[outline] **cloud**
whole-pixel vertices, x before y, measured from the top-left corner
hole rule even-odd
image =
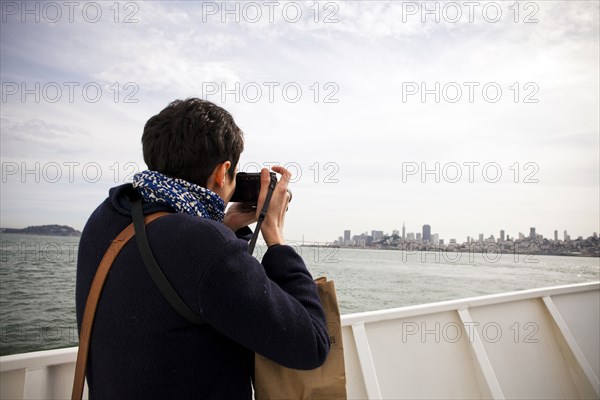
[[[169,93],[201,93],[203,89],[203,82],[225,82],[230,84],[239,81],[239,77],[227,63],[217,62],[211,62],[197,63],[169,52],[155,51],[151,53],[140,54],[135,61],[128,61],[115,64],[109,66],[101,72],[94,74],[94,78],[103,80],[107,82],[124,82],[133,81],[146,91]]]
[[[494,2],[502,8],[502,20],[494,24],[483,19],[481,2],[470,23],[464,1],[460,22],[421,20],[424,8],[445,7],[452,2],[355,1],[351,2],[277,2],[272,23],[262,2],[262,17],[256,24],[242,18],[239,23],[232,22],[233,15],[206,14],[208,5],[234,7],[251,12],[247,2],[132,2],[133,8],[124,9],[125,3],[119,3],[119,23],[113,22],[112,2],[102,3],[104,19],[97,24],[62,21],[58,23],[21,23],[17,17],[1,25],[1,82],[99,82],[105,94],[98,103],[83,102],[80,94],[74,103],[22,102],[18,95],[2,103],[2,157],[15,162],[25,159],[50,159],[102,163],[103,180],[90,187],[37,186],[29,189],[27,208],[35,207],[36,198],[51,197],[57,213],[71,214],[68,198],[61,210],[60,199],[82,193],[82,210],[93,209],[114,182],[112,165],[118,161],[122,179],[127,174],[124,162],[135,162],[142,168],[140,138],[144,122],[174,99],[202,95],[203,83],[223,83],[229,89],[252,82],[278,82],[274,103],[264,97],[257,103],[216,95],[210,98],[231,112],[246,134],[245,161],[295,162],[302,166],[303,179],[297,184],[299,220],[289,219],[290,238],[306,233],[312,239],[335,239],[342,229],[394,229],[409,215],[415,227],[429,221],[444,238],[449,231],[456,237],[494,229],[505,220],[528,226],[527,214],[552,198],[553,208],[541,217],[547,220],[597,221],[599,65],[598,52],[598,2],[519,2],[519,23],[514,23],[514,2]],[[539,162],[540,184],[533,187],[504,184],[491,187],[484,182],[476,185],[398,185],[398,172],[402,162],[497,161],[509,175],[512,163]],[[462,102],[433,101],[431,94],[424,103],[419,95],[403,102],[403,83],[414,82],[427,84],[478,81],[475,103],[467,102],[465,86]],[[323,179],[327,161],[339,164],[339,184],[314,183],[315,168]],[[498,103],[483,101],[480,88],[487,82],[497,82],[504,92]],[[289,81],[301,85],[303,96],[297,104],[284,100],[280,88]],[[10,201],[10,210],[2,207],[2,218],[9,214],[27,216],[15,194],[2,199]],[[337,103],[324,103],[325,83],[335,83]],[[302,17],[294,23],[281,14],[287,5],[291,17],[296,3],[302,10]],[[123,103],[128,82],[136,84],[135,103]],[[537,84],[536,103],[524,103],[522,98],[532,92],[527,83]],[[313,215],[321,215],[324,206],[329,212],[326,225],[315,222]],[[577,222],[577,229],[587,233],[596,222]],[[503,214],[516,216],[490,215],[489,208],[501,204]],[[26,190],[9,182],[2,190]],[[518,82],[519,102],[514,100],[514,83]],[[522,23],[526,16],[536,17],[537,23]],[[135,23],[122,23],[134,11]],[[121,90],[119,100],[115,100],[113,87]],[[449,199],[451,209],[444,209],[444,199]],[[576,208],[569,198],[578,195]]]
[[[31,119],[23,121],[14,121],[7,118],[2,118],[0,123],[2,127],[2,157],[5,159],[9,158],[52,157],[79,154],[82,149],[86,148],[86,141],[90,136],[89,132],[73,129],[73,127],[54,123],[50,123],[39,119]]]

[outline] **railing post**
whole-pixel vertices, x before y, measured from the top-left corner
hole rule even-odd
[[[358,323],[351,326],[355,340],[356,347],[366,389],[367,395],[369,399],[382,399],[376,371],[372,356],[368,339],[364,325],[364,323]]]

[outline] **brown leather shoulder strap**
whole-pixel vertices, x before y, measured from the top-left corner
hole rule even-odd
[[[120,232],[112,242],[102,258],[94,278],[87,298],[81,325],[78,350],[72,396],[72,400],[78,400],[82,398],[84,386],[90,340],[96,310],[105,281],[114,261],[119,253],[125,245],[135,234],[133,223],[127,226],[124,230]],[[144,222],[146,225],[163,216],[169,214],[168,212],[157,212],[144,217]]]

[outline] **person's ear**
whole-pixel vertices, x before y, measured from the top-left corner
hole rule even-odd
[[[215,172],[215,183],[219,188],[223,187],[225,183],[226,177],[230,168],[231,168],[231,163],[230,161],[226,161],[216,166]]]

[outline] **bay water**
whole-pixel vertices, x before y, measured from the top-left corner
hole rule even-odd
[[[504,292],[600,280],[600,258],[531,255],[427,252],[365,249],[345,249],[317,246],[295,246],[296,250],[301,254],[314,278],[324,276],[335,282],[341,313],[345,314],[385,309]],[[24,235],[1,233],[0,238],[0,356],[4,355],[74,346],[78,344],[75,310],[75,285],[78,238]],[[259,246],[256,254],[260,259],[265,249]]]

